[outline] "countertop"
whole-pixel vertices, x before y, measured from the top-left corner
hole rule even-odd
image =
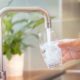
[[[59,77],[60,79],[61,80],[80,80],[80,64],[76,65],[72,67],[68,68],[70,69],[64,70],[56,70],[50,69],[44,70],[40,70],[28,71],[24,72],[24,73],[23,77],[19,76],[21,77],[8,77],[7,80],[52,80],[52,78],[55,79]]]

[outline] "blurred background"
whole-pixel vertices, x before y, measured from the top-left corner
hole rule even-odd
[[[55,35],[56,33],[58,39],[67,38],[76,38],[80,37],[80,1],[78,0],[0,0],[0,9],[1,9],[8,6],[11,7],[32,7],[32,6],[36,7],[40,7],[45,9],[49,12],[50,16],[54,16],[55,17],[52,21],[52,28],[55,32]],[[30,69],[34,70],[47,68],[45,64],[41,54],[40,52],[39,45],[38,41],[34,40],[33,39],[34,43],[34,44],[38,45],[37,48],[33,48],[31,49],[30,47],[29,51],[28,49],[25,55],[24,64],[24,70],[30,70]]]

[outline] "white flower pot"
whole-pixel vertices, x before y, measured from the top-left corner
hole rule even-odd
[[[24,63],[24,54],[21,55],[13,55],[12,59],[9,61],[5,55],[4,58],[4,67],[6,71],[7,75],[8,76],[12,77],[10,76],[14,77],[12,76],[22,76],[23,75]]]

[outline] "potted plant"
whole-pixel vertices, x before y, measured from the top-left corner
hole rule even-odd
[[[26,29],[28,29],[32,30],[36,28],[37,26],[41,25],[44,21],[44,19],[42,18],[35,20],[28,21],[28,19],[24,19],[18,20],[13,21],[13,20],[17,13],[8,13],[2,18],[3,26],[3,50],[4,60],[5,64],[4,64],[6,68],[7,74],[7,76],[22,76],[23,72],[23,68],[24,56],[24,51],[23,53],[24,49],[25,49],[29,47],[31,47],[33,46],[25,43],[24,42],[25,37],[27,37],[26,34],[27,34]],[[20,30],[15,30],[15,25],[20,24],[22,23],[24,23],[26,24],[19,29]],[[34,36],[36,38],[38,38],[37,34],[33,33],[31,32],[33,31],[29,32],[28,33],[28,34]]]

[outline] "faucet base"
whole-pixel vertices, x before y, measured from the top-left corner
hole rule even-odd
[[[0,71],[0,80],[6,80],[6,72],[4,71]]]

